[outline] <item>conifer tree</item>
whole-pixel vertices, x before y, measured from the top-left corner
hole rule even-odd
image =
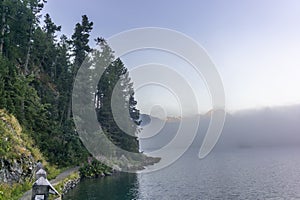
[[[98,38],[97,42],[102,52],[100,53],[102,62],[98,63],[97,67],[101,67],[105,70],[98,84],[96,97],[97,103],[96,109],[99,122],[104,131],[114,144],[125,150],[132,152],[139,152],[139,147],[137,139],[138,127],[139,112],[136,107],[137,103],[134,98],[133,85],[127,69],[119,58],[113,61],[114,57],[112,51],[104,39]],[[129,115],[126,120],[126,115],[118,116],[114,116],[112,109],[116,109],[118,113],[122,113],[124,109],[128,111]],[[113,104],[117,108],[112,108],[112,100],[113,92],[117,94],[113,96],[118,99],[116,100],[117,104]],[[117,117],[122,117],[117,121],[122,123],[121,127],[119,127],[115,120]],[[120,128],[126,128],[124,131]]]

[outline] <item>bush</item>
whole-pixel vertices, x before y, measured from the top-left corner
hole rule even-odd
[[[26,182],[24,183],[17,183],[12,185],[6,184],[1,184],[0,187],[0,200],[18,200],[23,194],[25,192],[30,189],[32,184],[30,182]]]
[[[79,169],[80,175],[83,178],[98,178],[96,177],[107,175],[112,173],[112,168],[109,167],[102,163],[97,160],[94,160],[90,163],[84,164],[84,166],[83,166]]]

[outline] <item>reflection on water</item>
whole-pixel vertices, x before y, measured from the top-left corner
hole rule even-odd
[[[63,199],[76,200],[128,200],[135,199],[136,195],[136,189],[137,178],[136,174],[120,173],[112,176],[96,179],[86,179],[81,182],[76,188],[70,191],[67,195],[63,197]]]
[[[145,174],[122,174],[95,180],[86,180],[79,184],[79,186],[68,194],[64,199],[83,200],[81,199],[94,200],[119,200],[140,199],[144,200],[153,199],[167,200],[171,199],[259,199],[300,199],[300,149],[242,149],[231,152],[223,152],[213,153],[203,160],[198,160],[197,155],[199,149],[188,152],[180,159],[172,165],[167,168],[153,173]]]

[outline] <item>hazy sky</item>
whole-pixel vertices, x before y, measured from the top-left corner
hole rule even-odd
[[[205,48],[218,69],[225,88],[227,110],[233,110],[300,103],[300,1],[296,0],[209,0],[205,1],[199,0],[181,1],[159,0],[130,0],[126,1],[106,0],[49,0],[43,12],[49,12],[55,23],[63,27],[62,31],[68,35],[72,34],[75,24],[81,20],[81,15],[87,14],[94,23],[93,38],[100,36],[107,38],[122,31],[133,28],[154,26],[173,29],[191,37]],[[199,111],[207,111],[210,106],[209,96],[204,87],[203,81],[200,77],[197,83],[192,76],[182,73],[194,89],[200,106]],[[147,87],[148,95],[145,90],[137,94],[141,109],[149,113],[149,106],[157,101],[157,94]],[[124,59],[127,65],[136,65],[140,61],[133,61],[130,55]],[[171,98],[166,98],[167,94],[162,96],[166,100],[165,104],[170,105]],[[174,66],[177,70],[182,70],[179,65]]]

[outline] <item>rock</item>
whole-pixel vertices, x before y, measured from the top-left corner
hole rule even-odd
[[[64,185],[63,188],[62,193],[65,194],[70,190],[76,187],[79,182],[80,182],[80,178],[72,180],[68,180]]]
[[[104,175],[107,176],[111,176],[113,174],[109,172],[104,172]]]
[[[27,148],[28,141],[25,141],[21,136],[23,133],[22,128],[14,116],[8,114],[3,110],[0,109],[0,120],[1,130],[3,129],[4,131],[0,133],[0,135],[4,137],[5,144],[11,147],[5,150],[5,156],[1,156],[0,161],[0,184],[3,183],[13,184],[14,183],[22,183],[26,178],[30,178],[33,176],[33,172],[35,160],[32,153],[31,148]]]
[[[112,167],[112,171],[115,172],[121,171],[121,168],[117,165],[113,165]]]
[[[24,178],[32,177],[33,173],[34,164],[34,159],[31,157],[20,157],[22,158],[17,158],[12,160],[8,160],[3,158],[0,158],[0,183],[6,183],[11,184],[24,181],[26,179]]]

